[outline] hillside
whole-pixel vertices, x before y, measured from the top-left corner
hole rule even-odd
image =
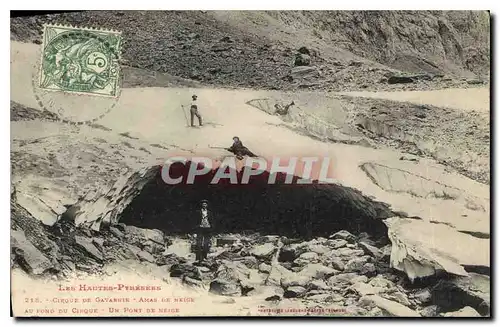
[[[125,43],[123,47],[123,63],[128,66],[166,73],[210,85],[228,87],[245,87],[287,90],[301,89],[342,91],[367,89],[371,90],[422,89],[466,86],[470,83],[489,83],[489,14],[485,12],[400,12],[396,11],[364,12],[338,11],[274,11],[270,12],[208,11],[165,11],[147,12],[126,11],[120,12],[88,11],[11,19],[11,40],[40,43],[43,23],[68,24],[118,30],[123,32]],[[402,74],[414,76],[411,83],[393,84],[389,77]]]

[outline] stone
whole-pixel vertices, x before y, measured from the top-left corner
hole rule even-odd
[[[368,283],[368,279],[367,276],[361,275],[358,275],[354,276],[351,280],[351,284],[358,283],[356,282]]]
[[[118,229],[114,227],[109,227],[109,230],[111,234],[120,239],[122,239],[124,237],[124,233],[122,232]]]
[[[421,304],[425,304],[430,303],[432,299],[432,295],[431,291],[427,288],[420,290],[417,292],[413,294],[413,298],[419,302]]]
[[[370,280],[369,284],[375,287],[384,288],[388,289],[394,287],[394,283],[392,281],[388,280],[381,276],[375,276]]]
[[[311,280],[307,285],[307,289],[312,290],[329,290],[330,288],[326,283],[325,281],[321,280]]]
[[[395,301],[403,305],[407,306],[411,306],[411,304],[406,295],[406,294],[403,293],[399,291],[394,291],[396,292],[387,293],[380,295],[383,297],[389,300]]]
[[[316,78],[320,76],[320,73],[316,66],[297,66],[293,68],[292,67],[290,74],[292,78],[292,79],[311,78]]]
[[[310,263],[315,263],[319,261],[319,257],[317,253],[313,252],[304,252],[306,253],[302,253],[298,258],[294,260],[294,263],[300,266],[306,265]]]
[[[305,266],[299,273],[300,275],[310,277],[308,278],[317,279],[326,279],[332,276],[337,273],[338,273],[338,271],[332,268],[324,266],[325,265],[320,264],[310,263]]]
[[[242,258],[240,254],[228,251],[222,251],[221,253],[215,256],[217,259],[222,260],[227,260],[234,261],[238,260]]]
[[[101,252],[92,244],[92,240],[86,237],[82,236],[75,236],[75,241],[78,246],[86,253],[91,257],[94,259],[100,261],[98,262],[103,262],[104,258]]]
[[[270,260],[277,249],[275,245],[272,243],[268,243],[264,244],[255,246],[249,250],[250,255],[254,256],[259,259],[266,259]]]
[[[339,231],[330,236],[329,239],[340,239],[345,240],[348,242],[353,243],[356,241],[356,237],[352,234],[349,232],[345,230],[340,230],[342,231]]]
[[[104,239],[98,237],[94,237],[92,240],[93,244],[97,246],[95,247],[99,247],[97,248],[102,251],[103,249],[104,251]]]
[[[332,295],[325,293],[320,294],[308,295],[306,296],[307,300],[309,300],[319,302],[334,302],[333,299]]]
[[[297,66],[309,66],[311,63],[311,57],[308,55],[307,54],[297,53],[295,57],[294,65]]]
[[[298,53],[309,55],[311,55],[310,51],[307,47],[303,46],[298,49]]]
[[[221,278],[229,280],[238,281],[245,280],[250,277],[250,269],[240,262],[223,261],[217,270],[215,274],[216,278]]]
[[[304,287],[298,286],[291,286],[286,289],[283,296],[285,298],[299,298],[304,296],[306,292],[306,290]]]
[[[142,250],[138,252],[137,255],[141,261],[146,261],[151,263],[155,263],[156,259],[150,253],[143,250]]]
[[[348,243],[349,242],[343,239],[333,239],[335,240],[330,240],[329,245],[334,249],[338,249],[344,247],[345,247]]]
[[[330,248],[324,245],[318,244],[313,244],[308,246],[308,252],[318,253],[316,254],[321,255],[322,255],[327,253],[331,251]]]
[[[307,251],[307,244],[303,243],[298,243],[300,244],[292,244],[283,246],[280,250],[278,257],[278,261],[283,262],[291,262],[295,260],[297,258],[303,253]]]
[[[376,268],[374,264],[372,263],[365,263],[361,269],[360,268],[360,273],[367,276],[372,277],[376,275]]]
[[[338,254],[343,257],[357,257],[362,256],[364,255],[364,251],[362,250],[346,248],[342,248],[338,250]]]
[[[219,267],[215,275],[215,280],[211,282],[209,291],[220,295],[231,296],[240,296],[243,292],[243,287],[245,292],[251,292],[254,288],[249,281],[250,271],[244,264],[237,262],[224,261]]]
[[[271,266],[271,270],[265,282],[266,285],[276,285],[281,286],[281,282],[282,278],[288,276],[289,274],[293,274],[293,273],[284,267],[279,264],[274,264]]]
[[[226,245],[232,245],[238,242],[238,238],[234,236],[221,236],[223,237],[218,237],[216,240],[216,247],[223,247]]]
[[[293,286],[299,286],[304,287],[311,281],[311,277],[309,276],[304,275],[296,273],[292,273],[285,275],[281,280],[281,285],[283,288],[287,288]]]
[[[258,261],[255,257],[251,256],[246,256],[241,258],[240,258],[236,261],[238,261],[242,263],[246,266],[251,269],[256,269],[259,267],[259,263]]]
[[[188,276],[192,278],[201,280],[201,274],[197,267],[187,263],[178,263],[180,264],[175,264],[170,267],[170,277],[179,277]]]
[[[271,265],[269,265],[265,263],[261,263],[258,267],[259,272],[269,273],[271,270]]]
[[[11,230],[11,247],[12,251],[15,255],[15,260],[26,270],[31,273],[35,275],[39,275],[44,273],[48,269],[54,267],[50,260],[27,239],[24,232],[21,230]]]
[[[446,280],[440,280],[431,290],[433,303],[439,306],[444,311],[452,311],[458,308],[469,306],[478,311],[481,315],[486,316],[490,314],[490,301],[491,297],[490,288],[491,285],[489,276],[470,272],[468,277],[458,277]]]
[[[147,240],[143,245],[143,249],[148,252],[152,254],[162,254],[165,250],[165,246],[162,244],[157,243],[150,240]]]
[[[358,276],[356,273],[343,273],[341,274],[335,275],[331,277],[327,280],[327,284],[330,286],[335,287],[341,287],[345,286],[350,285],[353,279]]]
[[[362,282],[357,282],[350,287],[350,289],[354,290],[355,292],[361,296],[370,295],[375,295],[380,293],[384,291],[384,288],[376,287],[372,286],[369,284]]]
[[[253,290],[249,291],[247,294],[247,296],[264,298],[277,297],[280,299],[282,298],[284,291],[280,286],[257,285],[256,285]]]
[[[211,282],[210,285],[209,292],[212,293],[220,295],[229,296],[241,296],[241,288],[239,284],[233,281],[221,279],[218,278]]]
[[[342,271],[346,268],[345,267],[343,263],[339,258],[335,257],[334,257],[330,259],[330,263],[334,269],[341,271]]]
[[[202,288],[203,286],[203,282],[200,280],[192,278],[186,275],[181,279],[183,280],[183,284],[193,287]]]
[[[390,76],[387,80],[388,84],[400,84],[413,83],[414,81],[415,80],[411,77],[405,76],[400,76],[392,75],[394,76]]]
[[[17,203],[25,209],[35,218],[41,221],[44,225],[51,226],[57,222],[58,218],[65,210],[64,206],[58,204],[56,206],[47,204],[47,202],[43,201],[43,197],[41,194],[40,197],[29,194],[22,192],[16,192],[16,199]]]
[[[434,224],[425,220],[409,219],[402,219],[393,217],[385,219],[384,223],[388,226],[388,235],[392,245],[392,250],[390,259],[392,267],[405,273],[411,281],[420,278],[435,275],[436,271],[443,270],[450,274],[467,277],[469,275],[463,266],[490,268],[490,240],[479,238],[460,232],[456,229],[445,224]]]
[[[361,249],[363,250],[366,255],[369,255],[377,259],[381,259],[383,257],[383,253],[377,248],[365,242],[359,242],[358,244]]]
[[[282,297],[278,295],[273,295],[271,296],[267,297],[266,296],[265,301],[277,301],[281,300]]]
[[[431,289],[433,304],[437,304],[443,311],[452,311],[464,307],[469,306],[478,311],[481,315],[486,316],[490,314],[490,310],[491,290],[490,277],[484,275],[470,272],[468,277],[458,277],[446,280],[441,280]]]
[[[481,315],[475,310],[471,307],[468,306],[454,312],[448,312],[444,313],[443,317],[481,317]]]
[[[159,244],[164,244],[164,234],[160,230],[154,229],[148,229],[140,228],[133,226],[125,225],[124,229],[125,233],[126,234],[130,234],[138,236],[138,237],[146,240],[150,240]]]
[[[438,306],[436,305],[431,305],[426,307],[425,307],[419,311],[419,314],[423,317],[434,317],[438,316]]]
[[[364,303],[371,303],[381,309],[386,313],[392,316],[401,317],[420,317],[420,315],[415,311],[399,303],[389,300],[383,298],[377,295],[368,295],[363,297],[359,300]]]
[[[360,272],[365,264],[368,263],[369,257],[358,257],[350,260],[346,263],[345,268],[344,270],[348,272]]]

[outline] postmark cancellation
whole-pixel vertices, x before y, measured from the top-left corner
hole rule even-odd
[[[57,91],[113,97],[118,95],[120,69],[119,62],[122,40],[121,32],[66,26],[44,25],[43,37],[39,75],[38,87],[50,91]]]

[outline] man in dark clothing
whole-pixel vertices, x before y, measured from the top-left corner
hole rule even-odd
[[[190,109],[191,119],[191,126],[194,127],[194,118],[195,116],[198,118],[199,124],[200,126],[204,125],[202,123],[202,116],[199,114],[197,102],[197,96],[195,95],[192,96],[192,101]]]
[[[210,249],[210,239],[213,231],[214,225],[214,221],[212,213],[208,209],[208,201],[204,199],[201,203],[201,209],[197,211],[198,218],[197,225],[196,253],[196,261],[200,262],[200,263],[204,260],[206,260]]]
[[[254,157],[258,157],[243,145],[239,138],[240,137],[235,136],[234,138],[233,136],[233,145],[229,148],[225,149],[233,153],[234,153],[239,160],[242,160],[244,156]]]

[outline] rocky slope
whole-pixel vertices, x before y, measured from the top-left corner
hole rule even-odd
[[[11,18],[11,39],[19,41],[41,43],[42,23],[81,25],[122,31],[124,37],[123,64],[202,82],[206,85],[230,87],[248,87],[285,90],[290,89],[352,90],[369,89],[373,90],[439,88],[489,82],[489,16],[487,12],[400,12],[396,11],[368,12],[339,11],[335,12],[295,12],[291,11],[269,12],[169,11],[147,12],[128,11],[122,12],[91,11],[16,18]],[[399,79],[400,74],[414,76],[410,78]]]

